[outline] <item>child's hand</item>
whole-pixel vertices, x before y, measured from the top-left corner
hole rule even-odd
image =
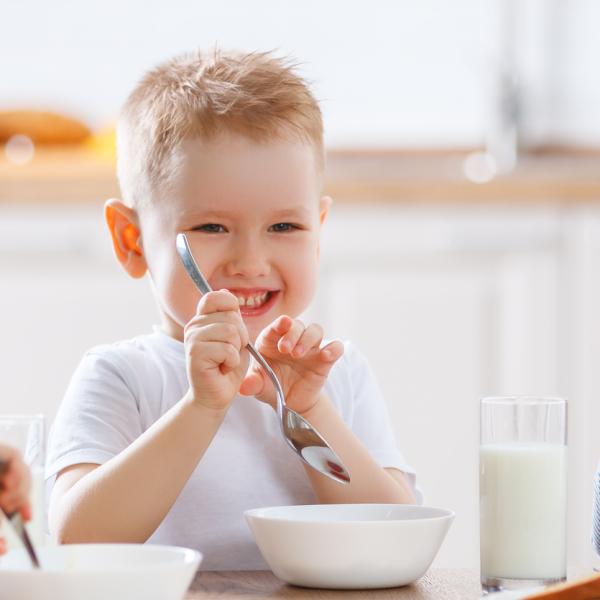
[[[197,313],[184,328],[184,340],[187,357],[187,367],[190,389],[196,402],[209,408],[218,409],[226,409],[237,393],[241,382],[247,370],[249,362],[249,354],[245,347],[249,340],[248,331],[242,319],[237,298],[227,290],[212,291],[202,297],[197,308]]]
[[[6,514],[10,514],[19,511],[23,520],[28,521],[31,517],[31,508],[28,500],[31,486],[31,476],[28,468],[21,458],[19,452],[11,447],[0,444],[0,506]],[[0,554],[4,554],[6,550],[5,541],[0,536]]]
[[[283,389],[288,407],[301,414],[305,413],[317,403],[322,388],[333,365],[343,354],[343,343],[334,340],[322,348],[323,331],[319,325],[313,324],[306,327],[298,320],[293,320],[289,316],[283,315],[262,331],[256,341],[256,348],[265,358],[277,376]],[[276,393],[272,382],[259,365],[255,363],[244,379],[240,388],[240,393],[248,396],[252,395],[272,406],[276,406]]]

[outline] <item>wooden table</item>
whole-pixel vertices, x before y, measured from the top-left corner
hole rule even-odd
[[[426,575],[413,585],[397,588],[359,591],[353,590],[327,590],[302,588],[288,585],[279,580],[269,571],[223,571],[219,572],[199,571],[185,597],[186,600],[205,600],[243,597],[244,600],[288,598],[300,600],[341,600],[346,598],[367,600],[474,600],[483,597],[478,569],[452,569],[432,568]],[[592,574],[593,570],[580,567],[568,567],[568,579],[584,577]]]
[[[432,569],[415,584],[400,588],[357,591],[311,589],[289,586],[278,579],[269,571],[225,571],[219,572],[199,571],[185,596],[186,600],[201,600],[243,597],[244,600],[287,598],[310,600],[320,600],[348,598],[382,600],[392,599],[407,600],[465,600],[478,599],[482,596],[478,571],[474,569]]]

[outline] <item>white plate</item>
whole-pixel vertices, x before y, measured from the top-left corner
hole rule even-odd
[[[26,552],[21,549],[13,550],[0,559],[0,599],[10,600],[182,600],[202,559],[201,554],[191,549],[166,546],[134,544],[82,544],[78,545],[48,546],[39,548],[38,554],[42,566],[42,570],[32,570]]]

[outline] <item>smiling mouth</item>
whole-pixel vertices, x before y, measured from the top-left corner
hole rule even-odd
[[[276,298],[279,293],[279,290],[255,292],[254,293],[244,294],[239,290],[230,290],[237,298],[241,314],[244,316],[256,316],[264,313],[268,311],[274,303]]]
[[[240,307],[259,308],[267,302],[272,292],[266,291],[262,293],[249,296],[245,296],[238,293],[233,292],[237,299]]]

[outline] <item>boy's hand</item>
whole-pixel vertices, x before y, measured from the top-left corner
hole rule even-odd
[[[23,461],[18,451],[12,447],[6,446],[0,444],[0,507],[6,513],[10,515],[16,511],[19,511],[23,520],[28,521],[31,517],[31,509],[29,501],[29,496],[31,485],[31,478],[29,470],[27,466]],[[0,536],[0,554],[5,553],[6,549],[5,542]]]
[[[240,384],[247,370],[249,362],[249,354],[245,347],[249,339],[248,331],[242,319],[237,298],[227,290],[212,291],[203,296],[198,305],[196,314],[184,328],[184,341],[187,357],[187,369],[191,392],[195,402],[212,409],[226,409],[238,392]]]
[[[319,325],[313,324],[306,327],[298,320],[294,320],[288,316],[283,315],[262,331],[256,341],[256,348],[265,358],[277,376],[283,389],[288,407],[301,414],[305,413],[317,403],[321,390],[334,363],[342,356],[344,349],[341,341],[333,341],[322,348],[323,331]],[[269,377],[264,372],[260,366],[255,363],[244,379],[239,391],[244,395],[252,395],[274,407],[276,406],[276,396],[275,389]]]

